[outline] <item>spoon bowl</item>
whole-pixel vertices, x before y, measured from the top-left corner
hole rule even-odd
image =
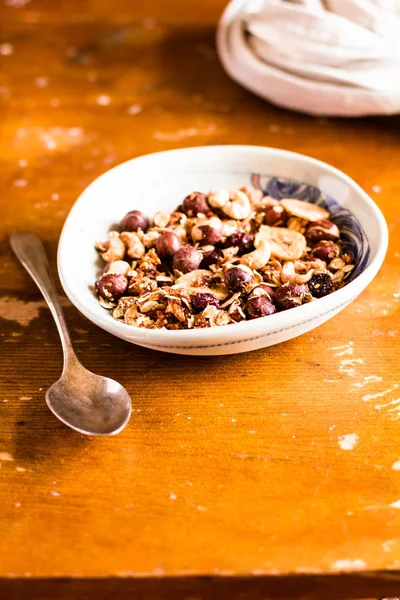
[[[49,388],[46,393],[46,401],[49,408],[58,419],[71,428],[83,434],[97,436],[107,436],[114,435],[122,431],[128,422],[131,414],[131,401],[126,389],[113,379],[97,375],[79,365],[63,373],[60,379]]]

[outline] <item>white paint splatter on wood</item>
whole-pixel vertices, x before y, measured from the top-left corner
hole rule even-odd
[[[382,549],[386,552],[390,552],[394,549],[393,548],[397,543],[397,541],[395,540],[387,540],[383,542],[382,543]]]
[[[348,376],[352,377],[356,377],[356,373],[355,366],[364,364],[364,363],[363,359],[359,358],[357,359],[343,359],[340,364],[339,371],[340,373],[344,373],[348,374]]]
[[[354,559],[340,559],[335,562],[331,567],[332,570],[343,571],[362,570],[366,568],[366,562],[359,558]]]
[[[49,82],[49,78],[44,76],[40,76],[35,79],[35,83],[36,87],[40,88],[44,88],[48,86]]]
[[[7,452],[0,452],[0,461],[12,461],[15,459]]]
[[[0,45],[0,55],[4,56],[8,56],[12,54],[14,50],[12,45],[8,43],[3,43],[1,44]]]
[[[371,383],[377,382],[381,382],[383,377],[372,375],[371,376],[367,376],[363,378],[363,381],[352,384],[352,387],[357,388],[357,389],[351,390],[349,391],[353,392],[357,391],[361,388],[362,388]]]
[[[142,110],[142,106],[139,104],[135,104],[128,107],[126,112],[128,113],[126,114],[133,116],[140,113]]]
[[[5,0],[5,5],[8,6],[15,8],[21,8],[27,5],[31,0]]]
[[[96,99],[96,103],[100,106],[107,106],[111,104],[111,97],[105,94],[101,94],[103,95],[99,95]]]
[[[348,434],[341,436],[338,437],[338,442],[340,447],[344,450],[353,450],[358,440],[359,439],[357,434],[353,433],[354,434]]]
[[[198,128],[192,127],[183,129],[183,128],[175,132],[168,132],[156,131],[152,134],[154,138],[160,141],[178,141],[189,137],[202,136],[217,132],[216,131],[216,125],[212,123],[207,126],[208,127]]]
[[[396,405],[400,403],[400,398],[398,398],[384,404],[379,404],[375,405],[375,409],[377,410],[381,410],[382,408],[386,408],[389,406]],[[399,408],[397,407],[395,408],[390,410],[389,412],[393,412],[395,410],[399,410]]]
[[[394,386],[393,387],[378,393],[364,395],[362,398],[363,401],[369,401],[376,398],[382,397],[390,393],[396,389],[398,388],[398,384],[394,384]]]

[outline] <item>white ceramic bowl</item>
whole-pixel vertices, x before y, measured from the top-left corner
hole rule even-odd
[[[218,355],[238,353],[270,346],[290,339],[309,331],[333,317],[357,297],[376,275],[384,259],[388,242],[387,226],[381,212],[369,196],[350,178],[338,170],[324,163],[302,155],[271,148],[247,146],[212,146],[175,150],[143,156],[117,166],[96,179],[82,194],[73,207],[64,225],[58,249],[58,268],[62,285],[71,302],[91,321],[116,336],[133,343],[153,349],[180,354],[203,355]],[[157,210],[175,208],[187,194],[195,190],[205,191],[217,187],[236,188],[251,184],[259,186],[277,198],[290,197],[302,199],[327,206],[345,235],[346,244],[357,256],[357,266],[350,282],[341,289],[317,301],[283,312],[262,318],[216,328],[176,331],[139,329],[114,320],[109,312],[100,306],[93,292],[93,283],[99,271],[95,241],[106,239],[111,225],[121,219],[129,210],[139,209],[151,217]]]

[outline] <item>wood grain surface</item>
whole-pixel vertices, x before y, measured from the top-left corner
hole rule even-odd
[[[317,119],[280,110],[252,96],[225,77],[214,49],[215,27],[225,0],[29,0],[4,0],[0,6],[1,259],[0,264],[0,575],[5,597],[62,597],[102,597],[106,589],[115,596],[182,598],[341,597],[396,595],[400,584],[400,379],[399,375],[400,231],[400,118],[351,120]],[[116,339],[84,319],[60,291],[77,353],[88,368],[119,380],[131,392],[134,408],[131,423],[123,433],[112,439],[87,439],[68,430],[51,415],[44,402],[44,391],[60,374],[62,355],[54,323],[36,287],[10,252],[7,234],[16,228],[32,231],[43,239],[56,274],[56,247],[64,219],[79,194],[94,178],[115,164],[141,154],[175,147],[219,143],[268,145],[301,152],[333,164],[353,177],[379,203],[389,224],[391,239],[386,262],[376,279],[350,307],[316,331],[275,347],[237,356],[206,358],[183,357],[148,351]]]

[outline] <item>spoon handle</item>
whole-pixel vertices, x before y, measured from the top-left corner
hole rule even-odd
[[[69,332],[54,280],[51,274],[50,266],[42,243],[38,237],[30,233],[22,232],[13,232],[10,237],[11,246],[15,254],[37,285],[46,301],[56,323],[61,340],[64,354],[64,364],[69,359],[76,358],[73,351],[72,344]]]

